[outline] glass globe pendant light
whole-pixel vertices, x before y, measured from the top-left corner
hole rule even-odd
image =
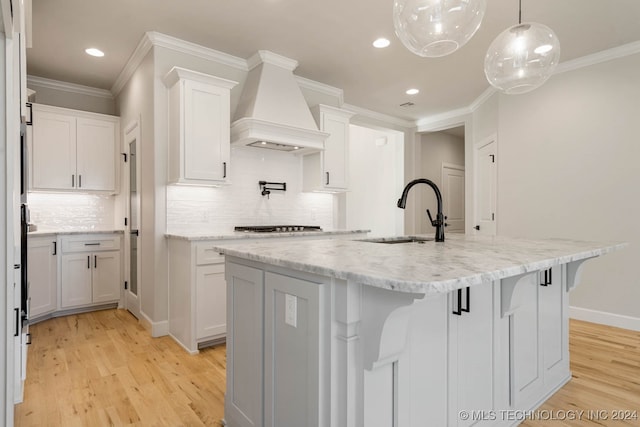
[[[440,57],[452,53],[465,44],[473,36],[480,26],[486,7],[486,0],[394,0],[393,17],[395,32],[407,49],[417,55],[424,57]]]
[[[533,90],[542,85],[552,74],[559,62],[560,54],[560,46],[558,38],[550,28],[538,23],[521,23],[521,0],[520,1],[519,20],[518,24],[502,32],[491,44],[485,57],[484,68],[486,77],[490,84],[506,94],[522,94]]]

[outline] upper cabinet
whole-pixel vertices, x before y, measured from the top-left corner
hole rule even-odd
[[[319,105],[311,109],[321,131],[329,133],[329,137],[325,140],[324,151],[310,154],[304,156],[303,165],[304,172],[303,179],[303,191],[317,191],[342,192],[348,189],[349,130],[350,119],[353,113],[337,108],[324,105]]]
[[[204,185],[215,185],[227,183],[230,170],[230,91],[237,83],[232,81],[177,67],[175,67],[165,76],[164,81],[169,90],[168,98],[169,106],[169,144],[168,177],[169,183]]]
[[[32,121],[33,125],[30,155],[31,161],[31,190],[64,190],[91,191],[115,193],[117,191],[116,178],[119,121],[118,117],[48,106],[33,104]]]

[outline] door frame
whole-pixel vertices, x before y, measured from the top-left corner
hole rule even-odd
[[[141,281],[140,254],[138,250],[137,265],[137,293],[134,297],[130,291],[131,279],[131,269],[130,262],[131,258],[130,243],[132,222],[130,216],[131,209],[130,202],[130,187],[131,183],[130,168],[128,164],[132,159],[129,151],[130,143],[137,140],[136,153],[138,154],[141,134],[140,129],[140,117],[125,126],[123,141],[123,152],[127,157],[127,161],[124,168],[124,216],[129,219],[125,227],[124,246],[124,267],[125,279],[128,285],[124,292],[123,302],[124,308],[133,314],[136,318],[141,319],[141,289],[140,285]],[[140,182],[140,155],[135,155],[137,177],[136,179],[138,187]],[[137,201],[138,221],[138,231],[141,227],[140,220],[140,199],[139,196]]]
[[[473,216],[473,224],[469,231],[473,229],[473,234],[483,234],[477,232],[474,227],[479,222],[478,215],[478,193],[479,183],[478,172],[479,172],[478,163],[479,156],[478,154],[481,149],[490,144],[495,144],[495,151],[496,161],[495,172],[493,176],[494,192],[494,204],[493,209],[496,215],[493,222],[494,224],[494,229],[492,235],[497,235],[497,228],[499,216],[497,211],[498,203],[498,170],[497,168],[499,156],[498,151],[498,141],[497,134],[495,133],[481,140],[473,145]]]

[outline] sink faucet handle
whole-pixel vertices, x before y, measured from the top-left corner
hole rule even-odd
[[[430,212],[428,208],[426,211],[426,212],[429,218],[431,225],[435,227],[438,225],[438,221],[436,220],[434,221]]]

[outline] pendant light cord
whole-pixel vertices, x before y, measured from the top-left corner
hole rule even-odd
[[[521,10],[521,6],[522,0],[519,0],[519,26],[522,22],[520,21],[522,21],[521,17],[522,15]]]

